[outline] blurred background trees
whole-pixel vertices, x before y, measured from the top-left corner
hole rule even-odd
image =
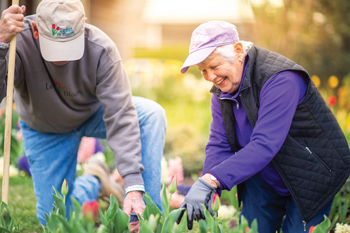
[[[283,6],[277,8],[272,6],[272,2],[266,1],[259,6],[253,8],[256,19],[256,24],[257,44],[277,52],[290,58],[303,66],[312,75],[316,75],[320,77],[322,86],[326,87],[328,78],[334,74],[340,81],[349,73],[350,55],[350,2],[345,0],[332,1],[326,0],[283,0]]]

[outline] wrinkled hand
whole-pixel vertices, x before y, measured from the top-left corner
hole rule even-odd
[[[130,217],[132,212],[136,213],[138,217],[139,213],[141,215],[146,206],[145,205],[143,198],[143,192],[139,191],[130,191],[126,196],[124,200],[123,207],[125,213]],[[132,229],[130,229],[131,232],[138,231],[139,227],[138,221],[137,224],[134,224]]]
[[[212,200],[215,193],[217,193],[216,189],[208,183],[203,179],[199,178],[194,184],[191,188],[180,208],[187,208],[182,211],[177,221],[178,225],[181,220],[185,210],[187,210],[187,226],[190,231],[193,226],[193,220],[199,221],[201,219],[205,219],[205,216],[203,208],[201,204],[202,204],[209,210],[210,214],[214,216],[214,212],[211,207]]]
[[[24,22],[24,18],[25,6],[21,6],[13,5],[7,9],[2,12],[2,15],[0,21],[0,42],[9,43],[14,36],[18,33],[21,33],[23,30]]]

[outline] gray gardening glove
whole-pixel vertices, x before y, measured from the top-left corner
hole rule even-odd
[[[204,180],[200,177],[194,184],[191,188],[180,208],[187,208],[182,211],[177,221],[178,225],[181,220],[185,210],[187,210],[187,225],[189,230],[191,230],[193,226],[193,220],[199,221],[201,219],[205,219],[204,211],[201,204],[203,204],[208,210],[212,216],[214,216],[214,212],[211,207],[212,200],[215,193],[217,193],[216,189]]]

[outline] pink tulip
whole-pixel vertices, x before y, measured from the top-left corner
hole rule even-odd
[[[181,181],[183,181],[184,178],[183,173],[182,159],[180,157],[176,157],[173,159],[169,159],[168,167],[168,171],[169,177],[177,176],[177,185],[179,185]]]
[[[212,209],[215,213],[216,212],[219,210],[220,204],[220,199],[218,194],[217,193],[215,194],[214,195],[212,203]]]

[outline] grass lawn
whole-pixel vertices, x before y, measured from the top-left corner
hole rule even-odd
[[[9,184],[9,198],[8,205],[10,209],[11,216],[20,227],[20,232],[25,233],[44,232],[41,228],[38,220],[36,217],[36,207],[35,209],[36,200],[33,188],[32,179],[28,176],[20,176],[16,177],[10,177]],[[2,184],[2,178],[0,183]],[[1,185],[0,189],[2,189],[2,185]],[[0,191],[0,196],[2,193]]]

